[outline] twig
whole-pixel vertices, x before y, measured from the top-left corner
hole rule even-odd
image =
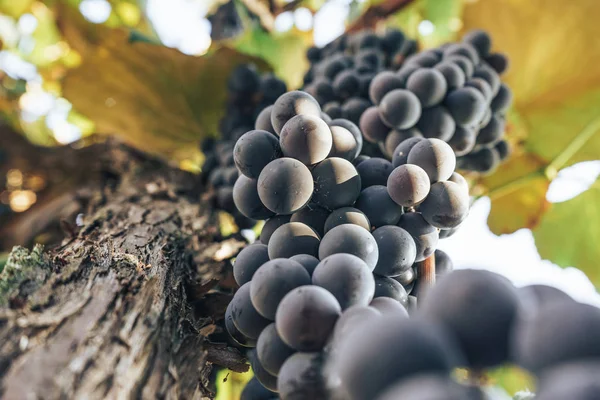
[[[368,28],[373,28],[379,21],[384,19],[405,7],[414,2],[414,0],[384,0],[382,3],[370,6],[367,10],[348,27],[347,32],[354,32]]]
[[[436,270],[435,255],[433,254],[423,261],[417,263],[417,278],[418,286],[417,291],[419,300],[421,300],[427,295],[427,291],[435,284],[436,276]]]

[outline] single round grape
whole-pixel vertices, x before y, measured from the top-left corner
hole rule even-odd
[[[511,152],[509,143],[508,142],[504,140],[500,140],[494,147],[494,148],[497,152],[501,161],[507,159]]]
[[[516,290],[507,279],[491,272],[483,270],[459,270],[448,274],[429,290],[421,308],[423,315],[441,324],[456,338],[465,357],[468,367],[479,368],[493,367],[501,364],[509,360],[509,350],[510,334],[518,314],[519,302]]]
[[[490,53],[491,48],[492,44],[491,39],[488,33],[482,30],[472,30],[463,37],[463,41],[472,45],[477,51],[482,58],[487,57]]]
[[[332,118],[324,112],[322,110],[320,118],[327,124],[332,121]]]
[[[358,78],[358,74],[352,70],[346,70],[339,73],[335,78],[333,82],[333,88],[334,92],[337,97],[342,99],[346,99],[358,94],[360,88],[359,87],[360,83]]]
[[[474,69],[473,77],[483,78],[490,86],[492,90],[492,94],[495,96],[498,92],[500,87],[501,82],[499,77],[495,70],[490,67],[486,65],[480,65]]]
[[[419,100],[423,108],[431,107],[441,103],[446,94],[448,86],[443,74],[438,70],[430,68],[423,68],[414,72],[408,79],[406,83],[406,88],[413,93],[414,93]]]
[[[405,164],[394,169],[387,180],[387,187],[390,197],[399,205],[405,207],[413,207],[421,203],[428,195],[430,188],[430,182],[429,177],[425,171],[417,165],[409,164]]]
[[[378,249],[377,244],[372,234],[367,230],[359,226],[351,224],[345,224],[336,227],[327,232],[323,238],[319,247],[319,259],[322,260],[331,255],[341,253],[346,253],[356,256],[365,262],[371,270],[375,268],[378,258]]]
[[[350,121],[355,124],[359,124],[360,119],[365,110],[369,108],[371,104],[368,100],[358,97],[352,97],[343,103],[342,108],[342,117]]]
[[[266,388],[260,383],[255,376],[248,381],[244,387],[240,396],[240,400],[272,400],[276,394]]]
[[[371,158],[370,156],[364,155],[359,155],[353,162],[353,166],[354,164],[356,168],[360,163],[361,163]]]
[[[391,28],[386,31],[381,39],[381,43],[382,47],[387,54],[392,54],[400,50],[405,40],[405,34],[400,30]]]
[[[526,318],[520,319],[515,329],[513,339],[513,351],[517,364],[536,374],[566,362],[590,360],[597,359],[600,355],[600,308],[589,305],[567,300],[543,305],[528,314]]]
[[[322,260],[314,271],[312,278],[312,284],[326,289],[335,296],[343,310],[354,305],[362,305],[367,306],[373,297],[375,287],[375,283],[371,269],[363,260],[351,254],[337,253],[326,257]]]
[[[404,88],[404,83],[400,77],[396,74],[390,71],[383,71],[375,76],[370,85],[369,90],[369,97],[374,104],[379,104],[383,97],[389,92],[395,89],[400,89]]]
[[[332,362],[349,394],[349,400],[376,399],[379,394],[392,384],[407,377],[421,373],[448,374],[456,364],[456,356],[452,350],[451,343],[436,325],[422,319],[413,319],[408,324],[405,318],[377,318],[353,332],[346,340],[342,341],[340,348]]]
[[[283,127],[280,132],[280,142],[282,151],[284,156],[294,158],[302,162],[307,165],[313,165],[325,159],[331,150],[332,146],[332,135],[328,125],[320,118],[307,115],[297,115],[289,120]]]
[[[250,281],[255,272],[264,264],[269,261],[268,250],[267,246],[263,244],[255,243],[244,248],[237,256],[233,265],[233,275],[238,285],[242,285]]]
[[[419,262],[424,260],[433,254],[437,246],[439,237],[438,230],[424,219],[421,213],[415,212],[410,212],[402,215],[398,224],[398,226],[404,229],[412,236],[416,246],[416,255],[415,262]]]
[[[453,43],[444,49],[444,60],[448,57],[459,55],[466,57],[471,61],[473,65],[478,65],[480,62],[480,57],[475,48],[471,44],[465,43]]]
[[[453,63],[457,65],[464,73],[466,78],[468,79],[472,77],[474,72],[474,67],[475,69],[473,62],[469,58],[459,54],[455,54],[444,57],[444,62],[448,61]]]
[[[456,160],[452,148],[445,142],[439,139],[432,138],[420,141],[413,146],[409,153],[407,160],[408,164],[414,164],[420,166],[428,175],[432,183],[447,180],[454,171],[456,164]]]
[[[291,158],[281,158],[273,161],[263,168],[258,180],[258,195],[262,203],[271,211],[278,214],[290,214],[300,209],[306,205],[313,194],[314,185],[310,171],[306,166],[299,161]]]
[[[394,316],[392,317],[408,318],[408,314],[407,310],[401,303],[394,299],[390,297],[377,297],[372,300],[369,306],[378,311],[387,317]]]
[[[487,174],[493,172],[497,168],[500,163],[500,158],[495,149],[485,148],[470,153],[465,156],[460,158],[461,162],[457,164],[459,168],[478,172],[482,174]]]
[[[445,61],[437,65],[433,68],[439,71],[443,75],[445,79],[447,84],[448,90],[454,90],[462,87],[465,83],[465,74],[461,68],[455,63],[449,61]]]
[[[312,96],[321,104],[331,101],[335,100],[336,97],[334,91],[333,86],[331,82],[328,78],[324,77],[316,77],[310,84],[306,86],[305,91]]]
[[[561,290],[554,287],[541,284],[536,284],[518,288],[519,298],[524,299],[530,306],[532,303],[535,308],[544,307],[553,302],[557,302],[574,301],[573,298]]]
[[[406,87],[406,83],[408,79],[413,73],[421,68],[421,67],[415,64],[404,64],[396,73],[402,82],[404,88]]]
[[[561,400],[565,399],[574,400],[594,400],[600,396],[600,384],[597,377],[600,376],[600,364],[595,360],[593,361],[581,361],[562,364],[544,373],[538,383],[535,400]]]
[[[276,134],[274,129],[271,123],[271,113],[274,105],[270,105],[262,110],[257,117],[255,123],[255,127],[254,125],[255,130],[260,130],[269,132],[273,134]]]
[[[440,229],[439,232],[439,239],[443,239],[448,238],[452,236],[457,232],[460,227],[460,225],[456,227],[448,229]]]
[[[431,187],[430,194],[419,207],[423,217],[427,222],[436,227],[442,229],[452,228],[457,226],[467,217],[469,210],[469,195],[465,192],[463,187],[453,182],[436,182]]]
[[[350,132],[354,137],[356,141],[357,145],[355,151],[354,159],[359,156],[363,146],[363,138],[362,134],[360,130],[356,124],[346,119],[341,118],[332,120],[329,124],[330,128],[333,129],[333,127],[338,126],[344,128]]]
[[[485,60],[498,74],[502,74],[508,69],[509,63],[508,59],[505,54],[497,53],[491,53]]]
[[[407,231],[397,226],[390,225],[381,227],[375,230],[373,234],[379,250],[379,258],[374,270],[377,275],[388,277],[393,277],[401,274],[402,272],[411,268],[415,261],[416,255],[416,248],[415,241]]]
[[[221,187],[216,190],[215,199],[216,207],[227,212],[232,213],[236,211],[235,204],[233,198],[233,188],[229,187]]]
[[[435,374],[421,374],[402,381],[387,388],[382,395],[377,398],[377,400],[396,400],[400,399],[405,400],[462,400],[470,398],[466,389],[448,377]]]
[[[231,92],[246,93],[254,93],[259,89],[260,81],[260,77],[254,66],[249,64],[241,64],[235,68],[229,77],[228,82],[228,88]]]
[[[415,127],[405,130],[391,130],[385,140],[384,146],[384,150],[385,155],[391,159],[393,158],[394,151],[398,145],[407,139],[416,137],[421,138],[423,137],[421,132]]]
[[[422,112],[421,105],[417,96],[409,90],[401,89],[394,89],[386,94],[381,100],[378,110],[382,121],[389,127],[400,129],[408,129],[412,127],[418,122]],[[416,73],[409,78],[410,80]]]
[[[361,192],[354,206],[365,214],[373,227],[377,228],[386,225],[394,225],[398,222],[403,211],[401,206],[394,202],[389,195],[386,187],[382,185],[375,185],[367,188]]]
[[[335,210],[329,215],[325,223],[324,230],[325,233],[338,226],[345,224],[353,224],[362,227],[370,232],[370,223],[366,215],[361,211],[355,208],[351,207],[344,207]]]
[[[491,119],[487,125],[480,129],[478,136],[477,134],[476,144],[483,146],[492,146],[498,142],[502,137],[504,133],[505,129],[505,123],[504,119],[496,115],[492,115]]]
[[[268,247],[268,251],[270,259],[281,258],[288,258],[298,254],[305,254],[317,256],[320,241],[317,233],[308,225],[298,222],[290,222],[281,226],[274,231],[269,241]]]
[[[273,106],[271,113],[271,123],[276,133],[279,134],[284,125],[293,117],[297,115],[308,115],[316,117],[320,117],[321,109],[318,102],[310,95],[308,93],[300,91],[291,91],[279,97]]]
[[[244,175],[240,175],[233,188],[233,198],[236,208],[246,217],[259,220],[266,219],[274,215],[274,212],[268,209],[261,201],[257,180],[248,178]]]
[[[457,125],[455,129],[454,133],[451,138],[447,142],[454,152],[457,157],[465,155],[469,153],[475,147],[477,135],[477,131],[472,127],[468,127]]]
[[[512,91],[506,85],[502,83],[497,94],[493,99],[490,105],[492,112],[502,114],[506,113],[512,102]]]
[[[276,258],[264,264],[257,270],[253,276],[250,287],[250,294],[252,303],[257,311],[267,319],[274,320],[278,304],[285,295],[293,289],[297,287],[310,284],[311,279],[308,273],[302,265],[290,259]]]
[[[360,193],[361,187],[361,178],[353,164],[347,160],[340,158],[328,158],[312,169],[312,176],[314,180],[314,193],[312,199],[313,202],[327,209],[331,210],[342,207],[353,205]]]
[[[236,143],[233,151],[235,164],[241,173],[250,178],[257,179],[263,168],[271,161],[282,156],[281,150],[277,138],[272,134],[266,131],[258,130],[254,130],[243,134]]]
[[[356,155],[356,151],[358,144],[353,134],[346,128],[339,126],[330,126],[332,137],[332,147],[330,152],[327,157],[329,158],[336,157],[345,159],[349,161],[353,161]]]
[[[375,293],[374,298],[385,297],[391,298],[399,302],[405,309],[408,305],[408,295],[406,291],[402,285],[397,281],[389,277],[375,275]]]
[[[271,322],[260,314],[258,312],[253,305],[250,296],[250,290],[251,282],[247,282],[238,289],[231,301],[231,313],[233,322],[235,326],[243,335],[253,339],[257,339],[264,328]]]
[[[405,287],[410,285],[415,282],[417,275],[414,266],[410,268],[405,270],[399,275],[393,277],[394,280],[398,281],[401,285]]]
[[[389,132],[390,127],[384,123],[376,106],[372,106],[363,112],[359,122],[360,129],[367,141],[374,143],[385,140],[386,137]]]
[[[233,216],[235,225],[237,226],[239,230],[249,229],[253,229],[256,225],[258,221],[250,218],[247,218],[236,209],[232,215]]]
[[[479,91],[483,96],[487,103],[491,102],[493,97],[492,89],[488,82],[481,78],[474,77],[470,79],[465,83],[465,87],[471,87]]]
[[[454,267],[453,268],[453,263],[448,254],[441,250],[437,249],[434,254],[435,254],[435,268],[436,276],[439,277],[453,271]]]
[[[373,157],[361,163],[356,169],[360,176],[361,180],[362,190],[368,187],[376,185],[386,185],[389,176],[394,168],[393,167],[392,163],[382,158]]]
[[[319,206],[310,205],[292,214],[290,222],[299,222],[307,225],[311,228],[321,237],[324,235],[324,229],[325,223],[330,213],[329,211]]]
[[[275,230],[284,224],[290,222],[291,215],[276,215],[265,221],[259,237],[262,244],[268,245],[270,238]]]
[[[373,69],[377,70],[381,68],[383,64],[384,60],[384,55],[381,51],[374,49],[365,49],[367,50],[362,50],[357,53],[355,57],[356,63],[358,65],[366,64],[370,65]]]
[[[420,137],[414,137],[406,139],[397,145],[393,153],[392,162],[393,167],[396,168],[401,165],[407,164],[408,155],[411,149],[418,143],[424,139]]]
[[[425,138],[434,138],[446,141],[451,138],[456,126],[456,123],[453,117],[448,110],[448,109],[443,106],[436,106],[424,110],[421,118],[417,124],[417,127]]]
[[[493,115],[490,108],[488,107],[485,112],[483,118],[479,124],[479,129],[486,126],[490,121]],[[476,129],[478,128],[476,127],[475,127]]]
[[[225,312],[224,323],[226,330],[233,341],[241,346],[246,347],[256,347],[256,339],[252,339],[242,334],[237,328],[233,322],[232,309],[232,302],[230,302],[227,307]]]
[[[365,100],[369,98],[369,88],[372,81],[376,75],[375,71],[370,69],[363,71],[359,71],[357,68],[357,72],[359,72],[360,89],[359,96]],[[369,100],[369,106],[371,103]],[[354,122],[357,123],[359,122]]]
[[[468,195],[469,192],[469,187],[468,183],[464,177],[455,171],[448,180],[448,181],[453,182],[457,184],[463,188]]]
[[[348,308],[342,312],[341,316],[337,321],[331,338],[331,342],[335,352],[335,349],[341,341],[345,340],[353,331],[361,326],[368,320],[381,317],[382,313],[378,311],[375,307],[357,305]]]
[[[311,277],[314,271],[314,270],[319,263],[319,260],[315,257],[311,255],[305,254],[300,254],[290,257],[290,260],[293,260],[301,264],[307,271]]]
[[[296,288],[290,292],[283,298],[278,307],[275,321],[278,333],[283,341],[289,346],[299,351],[318,351],[322,349],[334,327],[337,320],[341,313],[341,308],[335,297],[325,289],[314,285],[309,285]]]
[[[323,106],[323,111],[333,119],[340,118],[342,117],[342,109],[340,103],[336,101],[332,101],[327,103]]]
[[[290,356],[282,366],[278,380],[278,389],[280,400],[321,399],[329,399],[329,392],[326,379],[323,373],[323,354],[318,352],[300,352]]]
[[[258,358],[255,350],[248,351],[248,359],[254,375],[261,384],[267,389],[273,392],[277,392],[277,377],[271,374],[263,367]]]
[[[257,340],[256,351],[257,356],[264,369],[271,374],[275,376],[279,374],[280,369],[286,359],[296,352],[284,343],[279,336],[276,329],[275,323],[270,323],[262,332]]]
[[[432,67],[438,63],[440,58],[438,55],[433,52],[429,51],[425,51],[412,55],[406,59],[406,65],[416,65],[420,67]]]
[[[443,102],[458,125],[471,126],[478,124],[482,119],[486,109],[486,101],[483,95],[473,87],[465,87],[452,91]]]

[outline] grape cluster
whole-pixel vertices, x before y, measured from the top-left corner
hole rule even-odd
[[[233,215],[236,223],[240,229],[251,228],[257,222],[246,217],[236,209],[233,199],[233,187],[240,174],[234,163],[233,149],[238,138],[246,132],[254,128],[255,121],[260,122],[263,112],[271,106],[279,96],[286,92],[286,84],[271,73],[261,74],[251,65],[244,64],[237,67],[232,73],[228,82],[228,94],[225,115],[219,123],[220,140],[208,139],[202,143],[202,150],[206,157],[202,170],[203,175],[215,192],[215,206]]]
[[[491,53],[491,40],[487,33],[479,30],[466,34],[461,43],[446,44],[434,49],[423,51],[408,58],[397,72],[387,71],[380,72],[372,80],[369,87],[369,96],[374,105],[365,109],[360,118],[359,124],[366,141],[378,143],[386,157],[395,157],[398,145],[406,139],[415,137],[436,138],[448,143],[458,157],[457,164],[459,169],[487,173],[493,171],[509,154],[509,144],[503,139],[506,113],[512,101],[512,92],[500,79],[499,75],[507,69],[508,62],[505,56],[499,53]]]

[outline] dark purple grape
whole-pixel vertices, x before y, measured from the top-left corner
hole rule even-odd
[[[479,54],[481,58],[487,57],[490,53],[492,42],[490,37],[488,33],[482,30],[472,30],[463,37],[463,42],[469,43],[476,49]]]
[[[498,92],[501,82],[499,77],[495,70],[490,67],[486,65],[480,65],[474,69],[473,77],[483,78],[490,86],[492,90],[492,94],[495,96]]]
[[[282,400],[288,400],[315,399],[313,400],[329,399],[329,391],[327,387],[327,380],[323,373],[323,354],[318,352],[299,352],[288,358],[281,368],[278,380],[278,386],[279,398]]]
[[[256,377],[254,377],[247,382],[240,396],[240,400],[272,400],[276,394],[266,388],[260,383]]]
[[[378,258],[378,249],[377,244],[372,234],[367,230],[359,226],[351,224],[344,224],[336,227],[327,232],[323,238],[319,247],[319,259],[322,260],[331,255],[341,253],[346,253],[356,256],[365,262],[371,270],[375,268]]]
[[[323,108],[323,111],[333,119],[340,118],[342,118],[342,109],[340,103],[336,101],[333,101],[326,103]]]
[[[369,221],[367,217],[364,213],[357,209],[352,207],[344,207],[333,211],[328,217],[325,223],[324,230],[325,233],[336,227],[340,225],[347,224],[353,224],[364,228],[369,231],[371,226]]]
[[[448,180],[448,181],[453,182],[457,184],[462,187],[464,191],[468,194],[469,192],[469,185],[465,178],[463,176],[456,172],[454,172]]]
[[[372,49],[365,49],[367,50],[362,50],[357,53],[355,57],[356,65],[363,65],[365,64],[371,66],[375,71],[381,68],[384,62],[384,56],[382,52],[378,50]]]
[[[340,317],[337,321],[333,332],[331,341],[333,348],[334,352],[340,341],[342,341],[356,329],[358,329],[369,320],[381,317],[382,313],[378,311],[375,307],[357,305],[350,307],[343,311]]]
[[[399,77],[402,82],[404,88],[406,87],[406,83],[408,79],[413,73],[421,68],[418,65],[414,64],[405,64],[403,67],[396,72],[397,76]]]
[[[495,149],[483,148],[475,152],[470,153],[460,158],[460,163],[456,163],[458,168],[467,170],[474,171],[484,174],[488,174],[494,171],[500,163],[500,158]]]
[[[394,299],[390,297],[377,297],[372,300],[369,306],[379,312],[383,315],[387,317],[404,318],[408,318],[408,314],[407,310],[401,303]]]
[[[508,142],[504,140],[500,140],[495,146],[494,148],[497,152],[501,161],[507,159],[510,154],[510,146]]]
[[[330,213],[329,211],[319,206],[310,205],[292,214],[291,222],[299,222],[307,225],[311,228],[321,237],[324,235],[324,229],[325,223]]]
[[[325,289],[313,285],[296,288],[287,294],[280,303],[276,315],[276,327],[281,339],[289,346],[299,351],[318,351],[323,348],[330,335],[341,312],[341,308],[335,297]]]
[[[445,79],[447,84],[448,90],[454,90],[461,87],[465,84],[465,74],[461,68],[455,63],[449,61],[445,61],[437,65],[433,68],[439,71],[443,75]]]
[[[374,298],[385,297],[391,298],[399,302],[405,309],[408,305],[408,295],[406,291],[402,285],[397,281],[389,277],[375,275],[375,293]]]
[[[430,68],[423,68],[414,72],[408,79],[406,83],[406,88],[410,91],[415,94],[420,101],[422,108],[428,108],[440,104],[444,98],[446,94],[448,86],[443,74],[438,70]]]
[[[405,34],[400,30],[391,28],[386,31],[381,39],[381,43],[382,47],[387,54],[393,54],[400,50],[405,40]]]
[[[333,129],[333,127],[338,126],[344,128],[350,132],[354,137],[356,141],[357,145],[355,151],[355,155],[353,159],[359,156],[363,146],[363,137],[361,132],[357,125],[349,120],[340,118],[341,119],[336,119],[332,120],[329,124],[330,128]]]
[[[274,105],[270,105],[262,110],[257,117],[254,128],[257,130],[267,131],[273,134],[276,134],[271,122],[271,113]]]
[[[257,179],[264,167],[273,160],[282,156],[281,150],[279,142],[275,136],[269,132],[260,130],[255,130],[245,133],[236,143],[234,149],[234,160],[235,164],[241,173],[250,178]]]
[[[233,322],[232,309],[232,303],[230,302],[226,309],[224,320],[224,324],[227,331],[229,335],[233,340],[233,341],[241,346],[246,347],[256,347],[256,339],[252,339],[246,336],[240,332]]]
[[[354,206],[365,214],[373,227],[377,228],[386,225],[394,225],[398,222],[403,211],[401,206],[394,202],[389,195],[386,187],[382,185],[376,185],[367,188],[361,192]]]
[[[424,139],[420,137],[414,137],[406,139],[396,146],[393,153],[392,160],[392,164],[394,168],[407,163],[408,155],[411,149],[418,143]]]
[[[331,82],[328,78],[324,77],[316,77],[310,84],[305,87],[305,91],[315,98],[320,104],[323,104],[335,100],[336,97],[334,91],[333,86]]]
[[[471,87],[464,87],[453,91],[447,96],[444,102],[445,105],[456,122],[457,125],[470,126],[475,126],[482,120],[487,106],[484,96],[477,90]]]
[[[271,211],[278,214],[290,214],[300,209],[306,205],[313,194],[314,186],[310,170],[298,160],[290,158],[281,158],[273,161],[266,166],[261,173],[258,180],[258,194],[262,203]],[[253,217],[256,219],[266,219],[264,218],[259,218]],[[246,216],[252,218],[251,214]]]
[[[561,290],[554,287],[541,284],[536,284],[518,288],[519,298],[522,299],[527,306],[531,306],[535,308],[545,307],[554,302],[561,302],[574,301],[573,298]]]
[[[246,217],[258,220],[266,219],[274,215],[274,212],[270,210],[262,203],[257,185],[257,180],[249,178],[242,174],[237,180],[233,188],[233,198],[236,208]]]
[[[358,305],[368,306],[373,297],[375,287],[375,283],[371,269],[363,260],[351,254],[337,253],[323,258],[315,270],[312,277],[312,284],[326,289],[335,296],[343,310],[351,306]]]
[[[444,59],[454,56],[459,55],[466,57],[470,60],[473,65],[478,65],[480,62],[480,57],[477,51],[471,44],[465,43],[453,43],[444,49]]]
[[[405,400],[461,400],[470,399],[475,400],[475,397],[469,396],[466,389],[448,377],[436,374],[423,374],[404,380],[389,387],[375,400],[396,400],[400,399]]]
[[[265,370],[257,356],[256,350],[252,350],[248,352],[248,359],[254,375],[261,384],[267,389],[273,392],[277,392],[277,377],[271,374]]]
[[[299,254],[294,256],[290,257],[290,259],[296,261],[302,265],[307,271],[311,277],[314,271],[314,270],[319,263],[319,261],[316,257],[306,254]]]
[[[306,55],[307,59],[312,63],[315,63],[321,60],[322,53],[320,48],[316,47],[312,46],[314,47],[311,47],[307,50]]]
[[[250,281],[255,272],[264,264],[269,261],[268,250],[267,246],[263,244],[255,243],[244,248],[237,256],[233,265],[233,275],[238,285],[242,285]]]
[[[598,376],[600,376],[600,363],[596,360],[593,361],[589,360],[562,364],[544,373],[538,383],[537,387],[536,400],[593,400],[600,397],[600,385],[598,381]]]
[[[419,262],[424,260],[433,254],[437,246],[439,237],[438,230],[424,219],[420,212],[410,212],[402,215],[398,224],[398,226],[407,231],[412,237],[415,242],[416,248],[416,255],[415,262]]]
[[[266,220],[261,231],[260,236],[260,242],[266,245],[268,245],[270,238],[275,230],[284,224],[290,222],[291,215],[276,215]]]
[[[472,127],[468,127],[457,125],[455,129],[454,133],[448,142],[447,142],[453,150],[456,156],[462,156],[468,154],[475,147],[477,135],[477,131]]]
[[[229,77],[228,82],[228,88],[231,92],[235,92],[247,94],[257,92],[260,84],[260,76],[253,65],[245,64],[241,64],[235,68]]]
[[[395,89],[404,89],[404,83],[402,79],[396,74],[390,71],[383,71],[375,76],[371,83],[369,87],[369,97],[371,101],[375,104],[379,104],[383,97],[389,92]]]
[[[272,73],[268,73],[261,77],[260,88],[264,100],[270,103],[274,102],[281,96],[286,93],[287,89],[286,85],[284,81],[278,78]]]
[[[378,109],[382,121],[391,128],[402,129],[408,129],[412,127],[418,122],[422,112],[421,105],[417,96],[409,90],[401,89],[395,89],[387,93],[381,100]],[[412,79],[420,71],[416,71],[409,79],[409,84]]]
[[[223,174],[226,186],[233,186],[239,176],[239,172],[237,168],[233,166],[223,169]]]
[[[332,80],[341,72],[347,68],[347,66],[342,56],[338,54],[338,56],[326,59],[325,58],[321,64],[319,64],[320,70],[323,76],[330,80]]]
[[[428,175],[432,183],[446,180],[453,174],[456,164],[456,159],[452,148],[445,142],[439,139],[432,138],[420,141],[412,147],[408,155],[407,162],[421,167]]]
[[[366,140],[373,143],[384,141],[390,129],[383,121],[378,110],[378,106],[373,106],[364,111],[359,122],[360,128]]]
[[[430,193],[423,203],[419,206],[422,216],[427,222],[436,227],[442,229],[448,229],[458,226],[468,215],[470,203],[469,196],[460,185],[453,182],[436,182],[431,187]]]
[[[221,187],[216,189],[215,197],[215,201],[217,208],[225,211],[229,213],[232,213],[236,211],[236,207],[233,198],[233,188],[229,187]]]
[[[337,75],[333,82],[333,89],[335,94],[337,98],[346,99],[358,94],[360,88],[360,84],[359,80],[358,75],[355,71],[349,70],[345,70]]]
[[[394,277],[411,268],[415,261],[416,255],[416,248],[415,241],[407,231],[397,226],[390,225],[381,227],[375,230],[373,234],[379,250],[379,258],[374,270],[375,274],[388,277]]]
[[[430,182],[429,177],[425,171],[419,166],[411,164],[405,164],[394,169],[387,180],[387,187],[390,197],[399,205],[405,207],[413,207],[421,203],[428,195],[430,187]]]
[[[509,62],[507,57],[503,54],[499,53],[492,53],[484,60],[499,74],[503,74],[507,70],[509,66]]]
[[[416,279],[417,275],[413,266],[410,268],[405,270],[399,275],[393,277],[393,279],[399,282],[402,286],[406,287],[414,283]]]
[[[416,65],[425,68],[432,67],[438,63],[440,59],[438,55],[431,51],[425,51],[413,55],[407,58],[405,64],[408,65]]]
[[[456,338],[461,349],[466,358],[466,366],[476,368],[483,368],[497,366],[509,360],[509,350],[510,334],[518,314],[519,302],[516,290],[507,279],[491,272],[483,270],[458,270],[446,275],[432,288],[428,291],[427,296],[421,306],[421,310],[424,316],[443,325]]]
[[[453,263],[448,254],[441,250],[437,249],[434,254],[435,254],[435,267],[436,277],[439,277],[453,271],[454,267],[453,268]]]
[[[439,232],[439,239],[443,239],[448,238],[452,236],[457,232],[460,227],[460,225],[456,227],[448,229],[440,229]]]
[[[452,55],[444,57],[444,62],[448,61],[453,63],[457,65],[457,66],[461,68],[465,75],[466,79],[472,78],[474,71],[474,67],[475,69],[473,62],[469,58],[459,54],[454,54]]]
[[[260,362],[266,371],[275,376],[279,374],[280,369],[283,364],[295,351],[284,343],[279,336],[274,322],[264,329],[257,340],[256,351],[257,356]]]
[[[341,110],[342,117],[350,121],[355,124],[359,124],[362,114],[372,105],[368,100],[358,97],[352,97],[343,103]]]
[[[329,123],[332,121],[332,118],[324,112],[322,110],[320,118],[326,123],[328,124]]]
[[[320,241],[317,233],[312,228],[305,224],[298,222],[291,222],[281,226],[274,231],[269,241],[268,247],[268,251],[270,259],[281,258],[288,258],[300,254],[305,254],[317,256]]]
[[[285,156],[297,159],[307,165],[313,165],[325,159],[331,150],[332,146],[332,135],[328,125],[320,118],[308,115],[297,115],[289,120],[283,127],[280,132],[280,138],[281,150]]]
[[[512,96],[513,98],[512,92],[508,86],[504,84],[501,84],[498,92],[492,100],[490,105],[492,112],[502,114],[506,113],[512,102]]]
[[[371,158],[370,156],[364,155],[359,155],[353,162],[353,166],[354,164],[356,168],[360,163],[361,163]]]
[[[505,129],[505,123],[504,119],[496,115],[492,115],[491,119],[487,125],[481,128],[477,136],[476,143],[477,145],[486,146],[492,146],[496,144],[502,137],[504,133]]]
[[[456,122],[448,110],[443,106],[436,106],[430,108],[424,109],[421,118],[417,124],[417,127],[425,138],[434,138],[446,141],[451,138],[456,126]]]
[[[241,230],[247,229],[251,229],[255,227],[257,223],[257,220],[251,219],[246,217],[242,214],[236,209],[234,213],[233,212],[234,221],[235,225]]]
[[[347,128],[340,126],[330,125],[330,128],[332,136],[332,148],[327,158],[337,157],[345,159],[352,162],[356,156],[358,145],[358,143],[355,137]]]
[[[250,287],[250,295],[252,303],[257,311],[264,317],[274,321],[277,307],[284,296],[293,289],[311,283],[311,278],[305,268],[297,262],[289,259],[279,258],[272,259],[261,266],[253,275]]]
[[[271,123],[276,133],[279,134],[284,125],[292,118],[297,115],[309,115],[315,117],[320,117],[321,109],[318,102],[310,95],[308,93],[299,91],[291,91],[279,97],[275,103],[271,112]]]
[[[347,160],[340,158],[328,158],[312,169],[312,176],[314,180],[314,193],[312,199],[313,202],[325,208],[330,210],[353,205],[360,193],[361,187],[361,178],[353,164]]]
[[[233,322],[235,326],[243,335],[253,339],[257,339],[262,331],[271,321],[270,321],[257,312],[250,298],[250,288],[251,282],[247,282],[238,289],[231,301],[231,313]]]
[[[398,145],[407,139],[415,137],[421,138],[422,136],[421,132],[415,127],[405,130],[391,130],[385,140],[384,146],[384,150],[385,155],[391,159],[393,158],[394,151]]]
[[[491,102],[493,96],[492,89],[488,82],[481,78],[474,77],[470,79],[465,83],[465,87],[471,87],[478,90],[483,96],[487,103]]]
[[[389,176],[394,168],[390,162],[382,158],[373,157],[361,163],[356,169],[360,176],[361,180],[362,190],[368,187],[376,185],[386,185]]]

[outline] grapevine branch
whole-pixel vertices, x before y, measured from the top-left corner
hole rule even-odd
[[[348,27],[347,32],[356,32],[365,29],[374,28],[378,22],[385,19],[391,15],[399,11],[410,4],[414,2],[414,0],[386,0],[381,3],[371,6],[358,18]]]
[[[417,291],[420,300],[426,295],[426,294],[429,289],[434,286],[436,278],[436,268],[435,257],[433,254],[423,261],[417,263],[418,290]]]

